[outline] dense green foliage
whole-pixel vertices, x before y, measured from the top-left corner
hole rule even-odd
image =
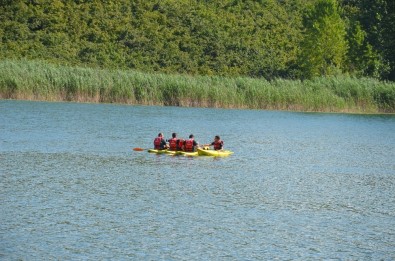
[[[332,75],[341,72],[343,62],[345,58],[347,50],[347,43],[345,38],[346,32],[345,24],[341,17],[336,0],[318,0],[305,16],[304,26],[306,30],[305,36],[302,43],[302,52],[300,56],[300,62],[303,75],[308,78],[324,75]]]
[[[358,75],[365,75],[384,79],[395,80],[395,1],[391,0],[342,0],[345,12],[345,19],[348,23],[348,33],[349,49],[348,58],[349,66],[346,71],[355,73]]]
[[[1,0],[0,5],[0,59],[38,59],[57,64],[126,69],[134,69],[145,72],[156,72],[201,75],[264,77],[268,80],[278,78],[307,78],[343,73],[360,77],[364,76],[395,80],[395,44],[394,37],[395,9],[393,0],[227,0],[220,1],[176,0],[147,1],[143,0]]]
[[[171,75],[160,73],[143,73],[132,70],[107,70],[56,65],[35,61],[15,61],[5,60],[0,62],[0,98],[78,101],[101,102],[113,102],[139,104],[145,104],[234,108],[272,109],[314,111],[359,112],[395,112],[395,83],[387,83],[365,78],[359,79],[343,76],[321,77],[306,81],[277,79],[272,81],[242,77],[231,78],[216,76],[201,76]]]

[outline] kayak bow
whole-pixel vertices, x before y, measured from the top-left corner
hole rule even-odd
[[[232,154],[233,154],[233,152],[228,150],[209,150],[198,148],[197,151],[200,157],[201,156],[207,156],[222,157],[226,157]]]

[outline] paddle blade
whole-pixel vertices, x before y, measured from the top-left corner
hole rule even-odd
[[[134,151],[144,151],[144,149],[142,148],[133,148]]]

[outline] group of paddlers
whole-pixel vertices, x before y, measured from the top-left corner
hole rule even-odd
[[[173,151],[179,151],[192,152],[196,151],[199,146],[199,143],[194,139],[194,135],[190,134],[188,139],[186,139],[178,138],[176,133],[172,133],[172,138],[167,140],[164,137],[163,133],[159,133],[157,137],[154,140],[154,148],[158,150],[165,150],[165,149]],[[206,147],[213,146],[214,150],[219,150],[223,149],[224,142],[220,139],[220,135],[219,137],[218,135],[214,137],[214,141],[208,144],[204,144],[203,147]]]

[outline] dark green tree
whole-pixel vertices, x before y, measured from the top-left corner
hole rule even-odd
[[[349,42],[355,43],[354,35],[356,30],[362,31],[364,35],[363,45],[357,46],[356,50],[351,51],[349,59],[352,64],[357,64],[362,65],[361,71],[363,71],[363,75],[379,78],[395,80],[395,2],[391,0],[343,0],[343,5],[347,12],[347,17],[350,21],[349,34]],[[363,61],[362,63],[354,59],[357,54]]]
[[[346,34],[346,26],[344,21],[340,16],[341,11],[336,0],[318,0],[306,13],[304,19],[304,26],[305,30],[303,40],[301,44],[301,51],[299,59],[299,62],[301,66],[301,73],[304,78],[309,78],[319,76],[325,76],[337,74],[343,70],[348,46],[345,38]]]

